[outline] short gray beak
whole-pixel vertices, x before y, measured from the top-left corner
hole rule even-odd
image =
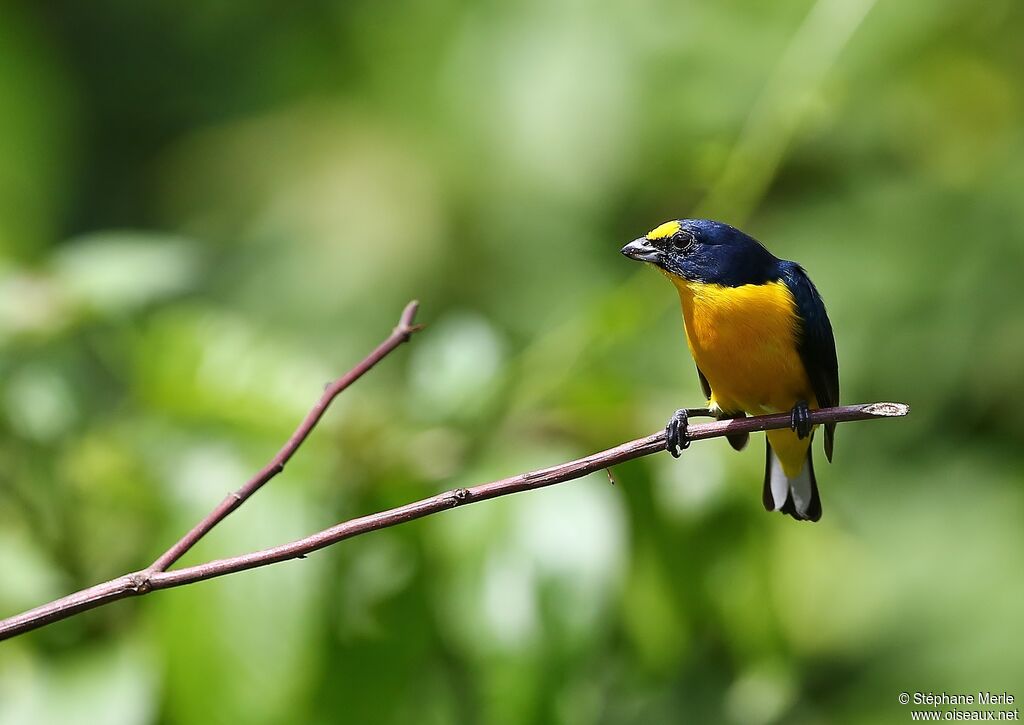
[[[647,262],[656,262],[660,259],[660,254],[644,236],[629,243],[620,250],[622,254],[632,259]]]

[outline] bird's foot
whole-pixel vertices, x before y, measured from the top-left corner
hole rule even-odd
[[[669,420],[665,428],[666,440],[666,448],[673,457],[679,458],[682,451],[689,447],[690,441],[687,434],[688,420],[690,416],[713,416],[708,408],[678,409]]]
[[[807,401],[798,401],[792,410],[790,428],[797,433],[799,439],[803,439],[809,436],[812,430],[812,426],[809,407]]]

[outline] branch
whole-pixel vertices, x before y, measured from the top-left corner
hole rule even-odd
[[[397,525],[466,504],[544,487],[576,479],[620,463],[665,450],[665,432],[660,431],[649,436],[631,441],[586,457],[555,466],[467,488],[459,488],[392,509],[346,521],[302,539],[264,550],[171,571],[156,571],[151,568],[119,577],[33,609],[0,622],[0,641],[93,608],[133,595],[142,595],[154,590],[172,588],[308,555],[313,552],[352,537]],[[688,440],[702,440],[738,433],[788,428],[790,424],[790,413],[785,413],[712,422],[688,426]],[[900,403],[873,403],[810,411],[813,424],[834,423],[906,416],[910,407]]]
[[[408,341],[412,335],[424,326],[412,324],[420,304],[415,300],[408,303],[403,311],[398,324],[389,336],[362,361],[347,373],[326,387],[322,395],[282,448],[263,469],[238,490],[227,495],[224,500],[177,542],[147,568],[147,572],[164,572],[191,548],[216,525],[230,514],[267,482],[283,471],[287,463],[307,438],[335,398],[401,344]]]

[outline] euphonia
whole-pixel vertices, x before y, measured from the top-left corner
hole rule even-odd
[[[811,426],[809,409],[837,406],[839,399],[838,363],[832,327],[820,295],[800,264],[774,257],[760,242],[728,224],[702,219],[668,221],[622,248],[622,255],[654,265],[674,284],[680,297],[686,337],[708,407],[677,410],[666,427],[667,448],[676,458],[687,445],[686,428],[689,415],[708,415],[719,419],[791,411],[791,429],[767,431],[763,500],[766,510],[783,512],[798,520],[819,521],[822,511],[810,448],[815,426]],[[835,424],[825,424],[824,449],[829,462],[832,458]],[[747,442],[748,434],[730,435],[729,442],[739,451]]]

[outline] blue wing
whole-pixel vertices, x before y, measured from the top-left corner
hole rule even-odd
[[[831,407],[839,404],[839,384],[838,365],[833,331],[822,300],[817,290],[802,267],[795,263],[787,262],[783,264],[782,278],[795,299],[800,326],[799,331],[799,353],[818,403],[819,407]],[[826,424],[824,446],[827,458],[831,462],[832,456],[835,424]]]

